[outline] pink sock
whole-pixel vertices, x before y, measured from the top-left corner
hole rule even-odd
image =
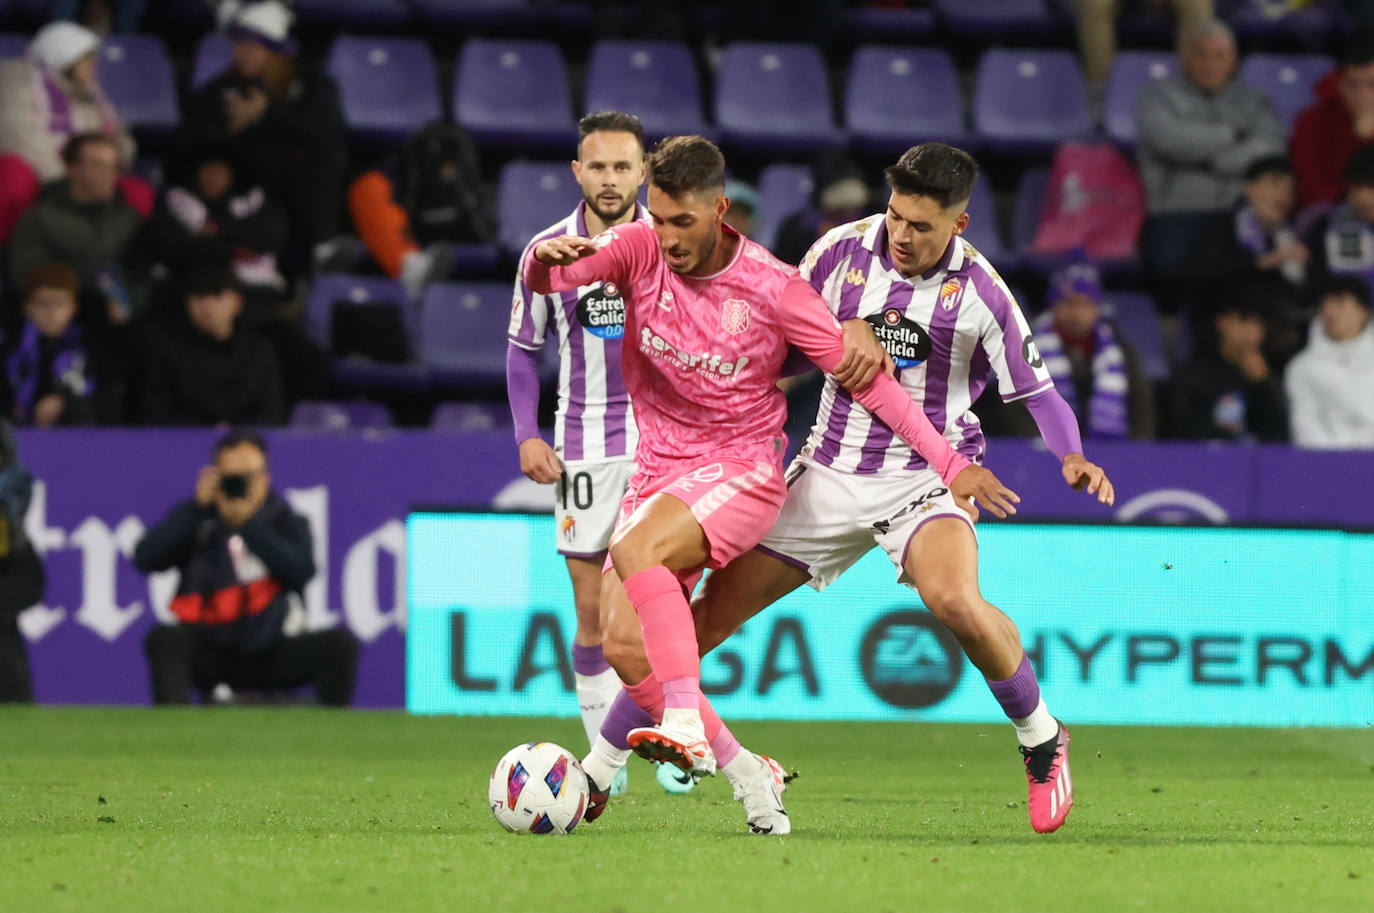
[[[650,716],[654,723],[661,722],[664,706],[663,688],[657,678],[652,673],[639,683],[623,686],[626,692],[642,710]]]
[[[666,706],[672,708],[696,708],[700,701],[698,648],[691,610],[678,579],[666,567],[656,566],[632,575],[624,581],[625,591],[640,620],[645,653],[657,679],[662,683]]]
[[[700,711],[708,740],[719,766],[727,765],[736,757],[742,747],[740,743],[724,723],[706,697],[702,695],[700,701]]]

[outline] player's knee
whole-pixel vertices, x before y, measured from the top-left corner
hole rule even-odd
[[[602,643],[603,653],[607,662],[612,666],[623,679],[628,676],[631,680],[641,680],[645,675],[637,675],[647,663],[643,655],[642,649],[637,639],[621,636],[615,631],[607,631]]]
[[[976,633],[982,621],[984,602],[976,592],[970,592],[962,588],[950,586],[951,587],[936,587],[922,593],[922,598],[927,607],[938,620],[957,635]]]

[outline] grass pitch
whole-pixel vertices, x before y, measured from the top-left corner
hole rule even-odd
[[[1059,834],[1034,835],[1026,818],[1024,778],[1009,726],[740,723],[736,733],[802,773],[786,794],[795,832],[785,839],[751,836],[722,776],[681,797],[663,794],[646,763],[632,761],[630,795],[615,800],[605,817],[567,837],[514,836],[500,830],[486,808],[486,781],[495,759],[517,742],[543,737],[581,749],[581,728],[572,720],[415,718],[399,714],[300,709],[150,709],[0,708],[0,909],[8,911],[303,911],[612,911],[619,910],[882,911],[1343,911],[1374,910],[1374,730],[1260,730],[1073,727],[1076,809]]]

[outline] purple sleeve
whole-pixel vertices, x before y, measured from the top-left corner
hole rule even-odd
[[[537,353],[512,343],[508,343],[506,363],[508,398],[515,429],[516,444],[539,436],[538,421],[538,409],[540,386],[538,374]]]
[[[1082,443],[1077,419],[1073,411],[1055,388],[1051,387],[1027,397],[1023,401],[1029,410],[1045,442],[1061,463],[1069,453],[1083,454]]]

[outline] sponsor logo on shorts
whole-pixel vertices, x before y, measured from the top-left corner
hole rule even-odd
[[[929,358],[932,348],[930,336],[924,328],[904,315],[903,311],[897,308],[887,308],[883,312],[864,318],[870,323],[879,342],[892,357],[898,368],[907,368],[919,365]]]
[[[875,522],[870,528],[876,533],[885,534],[889,532],[893,523],[902,517],[914,511],[921,513],[927,512],[936,506],[936,499],[947,494],[949,489],[943,486],[938,486],[922,494],[889,518]]]
[[[620,339],[624,336],[626,319],[626,306],[617,286],[611,282],[604,282],[590,288],[578,300],[575,310],[576,319],[590,334],[603,339]]]
[[[669,487],[675,487],[689,492],[698,484],[711,484],[719,481],[724,475],[724,468],[722,463],[712,463],[694,470],[671,483]]]
[[[864,635],[860,648],[860,666],[866,684],[879,699],[893,706],[905,708],[924,708],[938,704],[951,694],[958,685],[963,669],[963,653],[955,637],[927,611],[900,610],[888,613],[875,620]]]

